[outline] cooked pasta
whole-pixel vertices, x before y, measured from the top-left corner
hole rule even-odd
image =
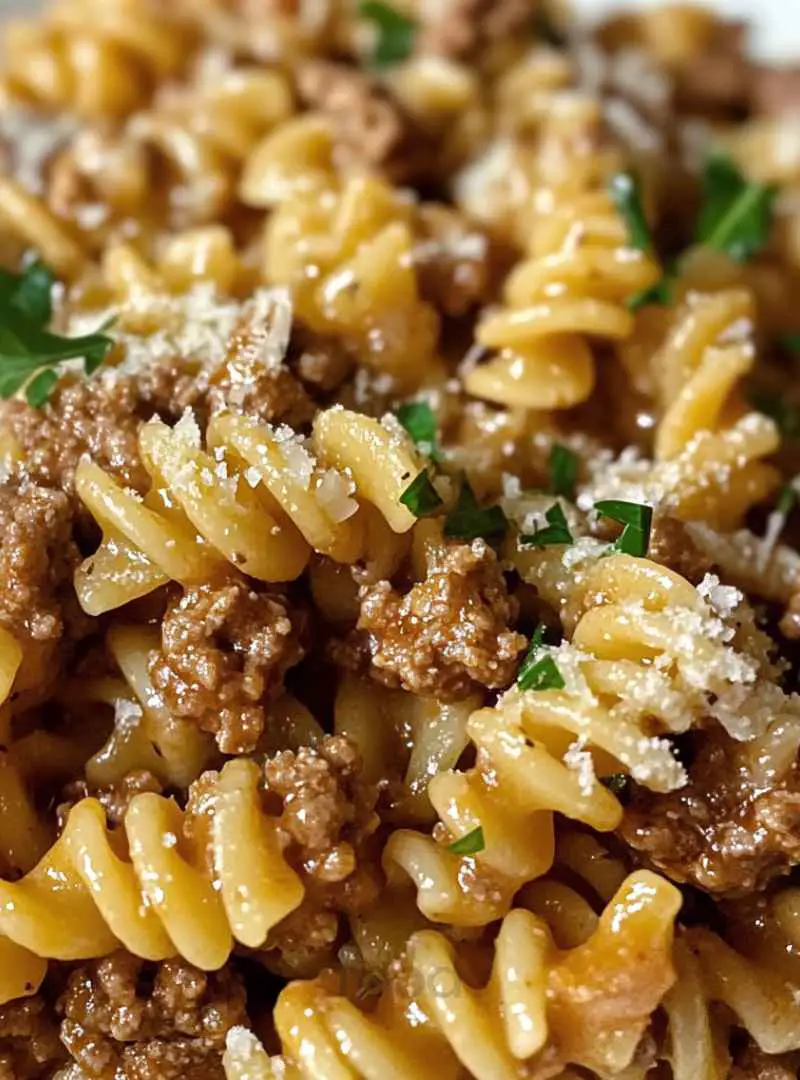
[[[48,8],[0,29],[0,1078],[21,1080],[788,1080],[800,1072],[800,695],[796,692],[800,617],[797,156],[791,119],[798,74],[751,61],[741,26],[681,3],[582,26],[559,0],[106,0],[51,0]]]

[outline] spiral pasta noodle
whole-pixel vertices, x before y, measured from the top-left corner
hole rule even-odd
[[[402,981],[386,990],[374,1013],[367,1016],[323,981],[289,984],[276,1006],[276,1021],[289,1076],[318,1076],[317,1067],[349,1077],[376,1076],[381,1069],[399,1077],[457,1076],[462,1067],[479,1080],[518,1076],[523,1063],[534,1064],[551,1039],[558,1048],[550,1059],[596,1067],[624,1067],[630,1060],[651,1011],[674,980],[670,958],[673,921],[680,901],[676,889],[654,875],[641,871],[628,878],[606,907],[590,939],[573,949],[555,950],[545,922],[522,908],[507,914],[494,946],[492,973],[485,987],[473,990],[456,969],[454,949],[438,931],[420,931],[409,939]],[[229,1037],[226,1066],[230,1080],[274,1075],[267,1055],[241,1032]],[[596,979],[616,984],[614,1004],[604,1016],[591,1019]],[[633,950],[641,961],[639,970],[627,966]]]
[[[207,434],[207,449],[202,449],[199,429],[190,415],[171,429],[159,420],[150,421],[140,432],[141,455],[155,483],[144,499],[130,492],[91,461],[81,461],[75,474],[78,493],[106,534],[100,548],[77,571],[75,587],[84,609],[95,614],[117,607],[173,579],[186,585],[220,575],[227,563],[262,581],[292,581],[304,570],[312,549],[345,562],[360,558],[371,532],[341,470],[349,469],[355,492],[376,508],[392,532],[403,533],[416,521],[398,497],[418,470],[407,438],[373,420],[336,408],[316,418],[314,444],[329,467],[315,476],[315,460],[292,433],[277,432],[248,418],[224,414],[212,419]]]
[[[114,119],[124,116],[143,103],[156,82],[178,72],[189,50],[191,38],[181,21],[156,4],[151,7],[131,0],[111,0],[100,9],[85,0],[63,0],[51,8],[45,21],[13,23],[5,32],[5,58],[4,93],[9,97],[47,109],[67,107],[86,119]]]
[[[412,210],[382,180],[354,177],[341,190],[295,196],[282,203],[268,221],[265,245],[265,269],[267,281],[289,283],[297,315],[310,329],[340,338],[365,365],[393,378],[400,387],[411,390],[430,377],[435,367],[439,325],[435,310],[421,298],[412,256]]]
[[[125,819],[126,847],[107,829],[104,809],[93,799],[82,800],[71,810],[64,832],[35,868],[17,882],[0,882],[0,942],[6,940],[39,956],[68,960],[103,955],[122,944],[137,956],[157,960],[178,952],[200,968],[213,971],[227,961],[234,939],[255,948],[264,942],[270,929],[302,901],[303,886],[282,855],[273,820],[258,804],[258,767],[243,759],[226,764],[204,802],[209,824],[183,813],[173,801],[147,793],[133,798]],[[205,862],[205,844],[212,853],[210,866]]]
[[[601,192],[581,196],[573,201],[557,205],[530,256],[515,267],[504,286],[504,309],[486,318],[477,328],[477,340],[485,347],[500,352],[468,373],[464,384],[469,393],[502,404],[538,409],[568,408],[588,399],[594,386],[594,359],[586,336],[616,340],[630,336],[634,327],[633,317],[624,305],[627,298],[654,285],[661,273],[651,256],[629,246],[624,225],[614,209],[610,196]]]

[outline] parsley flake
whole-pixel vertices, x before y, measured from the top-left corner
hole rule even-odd
[[[698,220],[695,237],[697,242],[725,253],[734,261],[745,262],[758,253],[767,242],[772,220],[772,209],[777,191],[776,187],[748,181],[734,161],[723,154],[713,154],[706,163],[703,178],[703,202]]]
[[[611,519],[624,526],[622,533],[613,546],[615,550],[630,555],[640,557],[646,556],[649,546],[652,518],[652,508],[646,505],[618,500],[606,500],[595,503],[594,508],[603,516]]]
[[[456,854],[463,855],[474,855],[484,850],[485,846],[485,841],[482,827],[478,826],[449,845],[449,850]]]
[[[563,689],[565,685],[564,679],[554,660],[551,655],[539,656],[543,643],[545,628],[543,623],[539,623],[532,636],[528,652],[522,662],[517,677],[517,686],[522,690],[532,690]]]
[[[444,527],[444,535],[449,538],[455,538],[470,541],[481,538],[490,543],[495,543],[502,539],[508,529],[508,519],[500,506],[481,507],[466,476],[462,476],[461,486],[457,502],[447,515]]]
[[[776,512],[787,517],[794,509],[798,500],[798,491],[790,484],[785,484],[781,489],[775,508]]]
[[[800,331],[787,332],[779,336],[777,340],[777,344],[783,351],[791,353],[800,353]]]
[[[52,273],[40,262],[33,262],[19,275],[5,270],[0,273],[0,397],[9,398],[24,386],[27,400],[32,407],[39,408],[44,404],[58,381],[57,366],[65,360],[82,358],[86,375],[92,374],[102,362],[114,342],[102,333],[70,338],[53,333],[46,329],[52,314],[51,292],[54,279]]]
[[[551,493],[573,501],[575,490],[578,472],[578,458],[569,448],[561,444],[555,443],[551,448],[548,460],[549,480],[548,490]]]
[[[425,402],[410,402],[402,405],[398,408],[396,413],[397,419],[410,436],[419,450],[433,461],[437,462],[441,460],[441,454],[437,445],[437,424],[435,416],[429,405]]]
[[[615,773],[600,778],[600,782],[623,803],[628,799],[630,788],[630,777],[624,773]]]
[[[372,22],[376,26],[377,36],[372,61],[376,68],[386,68],[406,59],[412,52],[416,30],[416,24],[383,0],[360,0],[359,9],[360,16]]]
[[[440,507],[443,501],[436,490],[427,472],[424,468],[400,495],[400,502],[404,505],[417,517],[423,517],[431,513]]]
[[[548,524],[545,528],[537,528],[533,534],[521,534],[520,541],[524,544],[528,544],[538,547],[550,546],[563,544],[567,545],[573,543],[573,538],[563,510],[559,503],[555,503],[544,513]]]
[[[631,247],[647,252],[653,251],[652,236],[645,216],[638,179],[632,173],[617,173],[610,179],[609,190],[616,207],[625,222]]]

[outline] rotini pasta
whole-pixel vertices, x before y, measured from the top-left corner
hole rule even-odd
[[[749,60],[742,26],[681,5],[578,26],[558,0],[106,0],[53,0],[42,14],[0,28],[0,971],[0,1076],[23,1080],[211,1080],[788,1080],[800,1071],[800,759],[798,498],[800,399],[792,380],[800,339],[796,300],[798,159],[788,112],[798,74]]]

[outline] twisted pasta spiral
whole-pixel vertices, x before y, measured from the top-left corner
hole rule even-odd
[[[235,940],[252,947],[262,946],[271,927],[300,904],[304,891],[300,880],[283,858],[274,820],[261,809],[258,787],[260,772],[254,763],[239,758],[226,765],[198,808],[184,814],[172,800],[148,793],[134,797],[125,818],[125,845],[120,834],[107,831],[104,808],[94,799],[84,799],[72,809],[62,835],[35,868],[17,882],[0,882],[0,950],[7,941],[42,957],[70,960],[104,955],[122,944],[137,956],[155,960],[179,953],[201,969],[216,970],[226,961]]]
[[[439,324],[435,310],[421,299],[413,258],[412,206],[381,180],[360,177],[349,180],[340,191],[298,195],[283,202],[268,221],[265,245],[265,275],[268,281],[289,284],[298,317],[313,330],[341,338],[364,364],[392,377],[402,389],[412,390],[430,377],[435,366]]]
[[[11,22],[5,32],[5,74],[2,89],[5,96],[48,109],[68,108],[87,119],[115,119],[126,115],[145,101],[156,82],[178,72],[191,47],[191,37],[185,24],[162,5],[147,5],[134,0],[105,0],[100,7],[89,0],[62,0],[51,7],[45,18],[30,22]]]
[[[292,96],[286,77],[275,71],[242,66],[204,72],[189,81],[164,85],[149,108],[130,117],[119,134],[98,129],[85,129],[55,161],[49,196],[50,206],[79,227],[92,216],[85,213],[85,206],[100,203],[107,209],[97,239],[101,243],[109,228],[127,220],[135,220],[139,231],[148,227],[186,228],[224,219],[234,208],[241,166],[264,133],[288,116],[292,109]]]
[[[398,498],[420,467],[406,433],[337,407],[317,415],[312,444],[328,467],[322,470],[290,429],[273,429],[243,416],[221,414],[210,421],[203,450],[199,428],[189,414],[172,429],[157,419],[140,429],[141,456],[154,482],[144,499],[123,487],[96,464],[84,459],[76,471],[76,490],[104,532],[101,548],[76,571],[75,587],[83,609],[93,614],[111,610],[172,580],[188,584],[216,577],[230,564],[261,581],[293,581],[305,568],[312,549],[347,563],[360,559],[369,545],[381,546],[387,532],[403,533],[417,520]],[[359,511],[353,491],[379,512]]]
[[[532,254],[515,267],[504,286],[505,309],[487,317],[477,328],[477,340],[487,348],[500,350],[496,356],[468,373],[464,384],[469,393],[505,405],[538,409],[568,408],[588,399],[594,385],[594,359],[585,335],[618,340],[631,335],[635,322],[624,301],[636,292],[654,285],[661,273],[650,255],[629,246],[625,227],[607,194],[599,192],[583,195],[558,207],[540,230]]]
[[[673,885],[643,870],[627,878],[605,909],[587,941],[564,952],[555,948],[544,920],[521,908],[506,916],[496,940],[491,975],[480,989],[463,977],[454,948],[440,933],[426,930],[413,934],[408,943],[403,973],[386,989],[373,1013],[365,1015],[326,979],[290,984],[280,996],[274,1013],[285,1057],[273,1063],[253,1039],[239,1029],[230,1035],[225,1062],[229,1080],[259,1080],[274,1075],[273,1066],[298,1079],[313,1076],[426,1078],[462,1076],[462,1069],[479,1080],[512,1080],[526,1065],[572,1063],[618,1071],[629,1063],[646,1023],[674,978],[670,957],[673,921],[681,900]],[[603,995],[602,1015],[594,1008],[597,996]]]
[[[475,855],[461,856],[427,835],[399,829],[386,844],[385,861],[390,874],[406,873],[417,886],[419,906],[429,920],[479,926],[505,913],[518,887],[548,871],[553,861],[553,811],[604,832],[616,828],[622,813],[614,796],[594,777],[624,771],[654,791],[667,791],[685,784],[685,773],[661,733],[680,732],[713,716],[743,739],[762,734],[766,702],[772,716],[793,711],[779,688],[767,680],[760,682],[761,660],[732,648],[733,629],[726,628],[695,589],[682,577],[648,560],[620,554],[600,559],[574,583],[568,600],[555,588],[572,641],[553,652],[565,689],[505,693],[496,706],[473,713],[466,729],[478,752],[476,765],[468,770],[442,773],[431,778],[427,792],[449,835],[460,837],[481,826],[485,847]],[[522,574],[539,585],[548,575],[532,573],[521,564]],[[539,553],[524,558],[552,560],[554,555]]]

